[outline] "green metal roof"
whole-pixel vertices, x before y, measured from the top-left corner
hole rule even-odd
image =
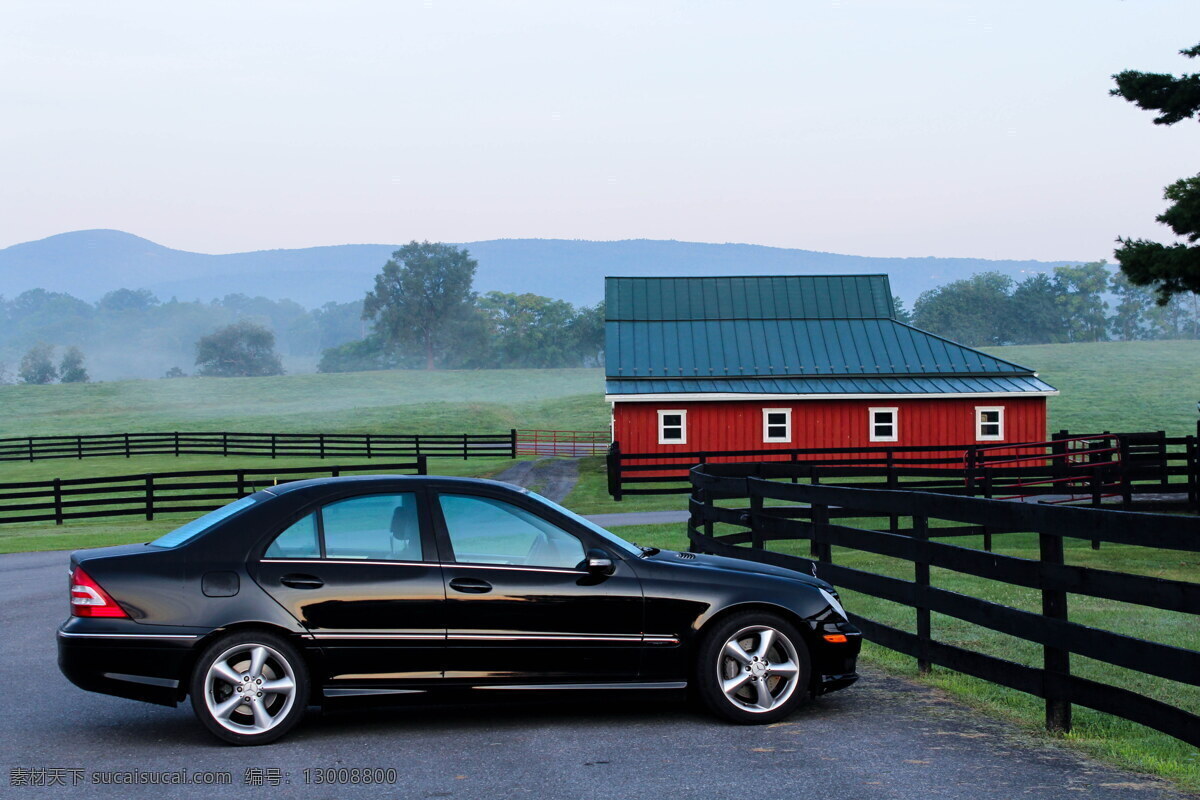
[[[606,284],[606,374],[609,394],[683,392],[826,393],[865,392],[929,393],[1054,391],[1026,368],[896,321],[886,275],[715,278],[608,278]],[[869,378],[898,380],[892,386],[904,385],[903,379],[919,380],[908,388],[838,388],[838,381],[812,381],[819,378]],[[1033,380],[1010,382],[1013,388],[969,389],[960,381],[971,379],[1013,379],[1023,376]],[[794,389],[768,389],[782,380]],[[953,377],[953,382],[920,379]],[[732,388],[735,383],[760,388]]]
[[[1034,376],[1016,375],[1003,377],[837,377],[805,378],[763,378],[704,380],[689,379],[657,380],[607,380],[606,391],[610,395],[687,393],[704,394],[716,393],[804,395],[839,394],[903,395],[908,394],[1007,394],[1032,392],[1043,393],[1056,391],[1052,387]]]
[[[894,318],[893,300],[887,275],[843,275],[839,276],[762,276],[683,278],[650,278],[610,277],[606,279],[606,314],[609,321],[685,320]]]

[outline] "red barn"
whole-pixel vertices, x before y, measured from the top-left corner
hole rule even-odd
[[[612,405],[612,435],[624,453],[641,453],[1028,442],[1046,439],[1046,397],[1058,393],[1031,370],[898,322],[886,275],[818,276],[683,278],[607,278],[606,283],[606,400]]]

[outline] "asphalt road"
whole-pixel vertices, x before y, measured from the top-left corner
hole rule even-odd
[[[188,707],[170,709],[83,692],[68,683],[57,671],[53,631],[66,615],[66,553],[0,555],[0,630],[4,631],[0,665],[0,794],[5,798],[109,797],[118,798],[244,797],[535,798],[635,798],[915,800],[930,798],[1088,798],[1156,800],[1175,796],[1156,781],[1097,765],[1063,748],[1020,733],[949,701],[936,691],[870,672],[853,688],[815,700],[788,722],[766,727],[737,727],[718,722],[680,702],[647,702],[433,707],[313,714],[285,740],[267,747],[238,749],[222,745],[199,728]],[[227,771],[230,786],[103,785],[105,771]],[[390,787],[305,784],[305,768],[395,768],[398,782]],[[21,780],[46,781],[41,769],[67,786],[20,786]],[[259,773],[267,785],[246,785],[254,770],[279,770]]]

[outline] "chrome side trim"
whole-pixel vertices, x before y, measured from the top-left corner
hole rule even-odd
[[[663,682],[598,683],[544,684],[525,684],[487,685],[471,687],[478,690],[597,690],[610,689],[617,690],[636,689],[663,690],[684,689],[688,685],[686,681],[667,681]]]
[[[93,638],[126,639],[138,640],[143,639],[167,639],[194,640],[201,637],[197,635],[171,634],[133,634],[111,633],[81,633],[58,631],[58,636],[69,638]]]
[[[582,570],[571,568],[533,567],[520,565],[498,564],[466,564],[454,562],[445,562],[441,565],[446,569],[474,569],[505,570],[532,572],[540,572],[560,574],[582,575],[587,574]]]
[[[261,558],[258,563],[309,564],[382,565],[387,566],[417,566],[465,569],[497,569],[532,572],[579,575],[585,574],[582,570],[570,568],[534,567],[520,565],[498,564],[462,564],[455,562],[372,560],[362,559],[339,559],[323,558],[303,559]]]
[[[171,679],[116,673],[105,672],[102,677],[128,682],[135,683],[157,687],[174,689],[179,687],[179,681]]]
[[[446,640],[453,641],[588,641],[649,644],[654,645],[672,645],[680,643],[678,638],[669,636],[644,636],[637,634],[591,634],[587,635],[557,634],[497,634],[489,633],[467,634],[397,633],[381,633],[349,631],[345,632],[320,632],[308,634],[313,638],[320,640],[376,640],[421,641]]]
[[[432,567],[443,566],[438,562],[389,560],[347,559],[316,558],[312,559],[296,559],[262,558],[259,563],[311,564],[339,564],[362,565],[407,566],[415,566]]]
[[[362,696],[412,694],[425,693],[425,690],[415,689],[395,689],[373,688],[324,688],[322,694],[326,697],[337,697]]]
[[[312,633],[312,637],[319,640],[342,639],[383,640],[445,640],[445,634],[394,634],[374,633],[345,632],[341,633]]]

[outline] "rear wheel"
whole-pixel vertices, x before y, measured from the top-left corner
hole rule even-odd
[[[198,660],[191,679],[190,692],[193,709],[201,723],[213,734],[224,741],[239,745],[259,745],[277,740],[293,728],[304,713],[309,691],[309,678],[305,663],[296,648],[280,636],[264,632],[244,632],[222,637],[207,647]]]
[[[728,720],[742,724],[762,724],[776,721],[789,715],[808,698],[811,669],[808,649],[794,625],[776,614],[749,611],[738,614],[718,623],[704,638],[697,652],[696,683],[701,700],[714,713]]]

